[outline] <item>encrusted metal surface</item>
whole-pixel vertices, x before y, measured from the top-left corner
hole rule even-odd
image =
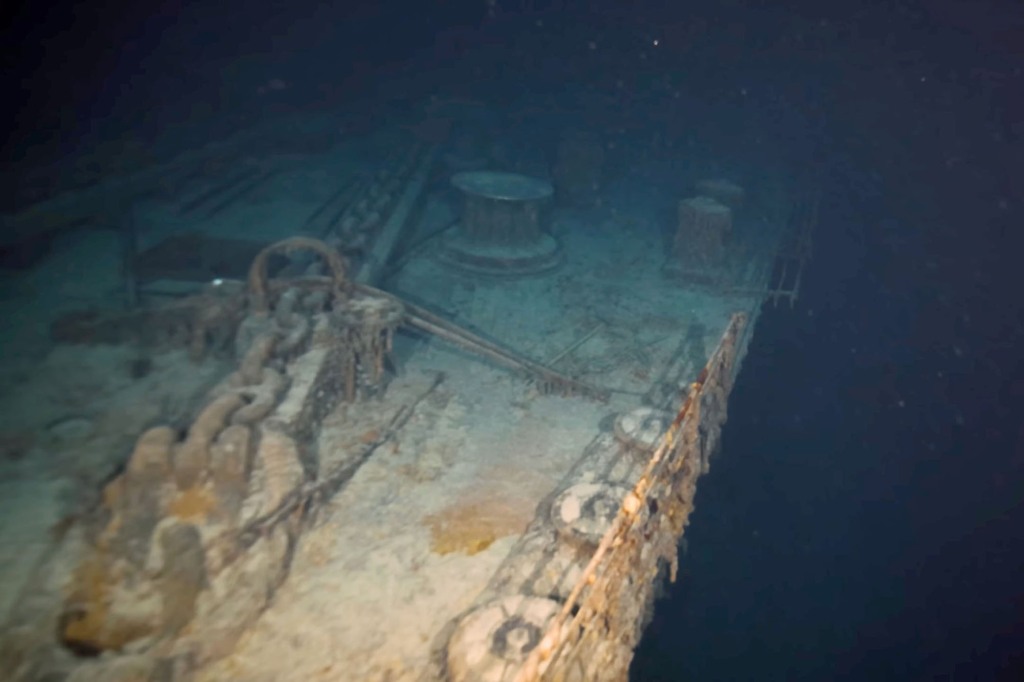
[[[534,201],[546,198],[553,194],[553,187],[549,181],[514,173],[491,171],[465,171],[452,176],[452,184],[460,190],[469,194],[491,199],[518,201]]]

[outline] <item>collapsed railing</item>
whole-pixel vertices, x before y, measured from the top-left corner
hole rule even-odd
[[[621,508],[559,614],[554,618],[538,646],[525,663],[518,677],[522,682],[535,679],[556,680],[626,679],[633,650],[640,637],[642,621],[636,621],[637,588],[658,576],[658,565],[643,555],[658,557],[670,563],[670,580],[674,582],[678,568],[677,545],[693,508],[697,478],[708,471],[710,454],[716,449],[726,414],[726,399],[732,383],[732,369],[746,317],[739,313],[733,316],[718,348],[688,393],[667,432],[663,435],[642,476],[623,500]]]
[[[693,507],[697,479],[709,469],[709,460],[718,445],[737,360],[742,348],[747,315],[734,313],[720,343],[673,417],[666,417],[667,427],[653,447],[641,450],[648,457],[640,470],[629,447],[623,448],[617,423],[616,438],[599,437],[564,483],[547,514],[543,510],[494,577],[477,605],[456,622],[445,652],[444,674],[450,681],[532,682],[541,680],[583,682],[626,679],[633,652],[653,608],[655,591],[665,574],[674,581],[677,570],[677,547]]]
[[[777,305],[780,299],[789,299],[790,307],[794,306],[800,292],[804,266],[811,257],[813,250],[813,234],[817,224],[821,195],[817,187],[812,187],[799,194],[793,204],[784,241],[775,255],[771,268],[770,279],[767,285],[766,298],[771,299],[773,305]]]

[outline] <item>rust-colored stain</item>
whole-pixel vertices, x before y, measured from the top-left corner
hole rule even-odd
[[[118,476],[109,482],[102,490],[101,500],[104,507],[111,511],[115,510],[123,498],[125,485],[123,476]]]
[[[107,556],[101,553],[95,553],[81,564],[75,572],[70,592],[60,623],[60,636],[65,645],[74,651],[96,653],[109,650],[120,650],[129,643],[151,634],[151,627],[143,620],[112,616],[110,609],[111,603],[111,588],[117,579],[111,570]]]
[[[490,499],[470,499],[457,502],[437,513],[426,517],[423,524],[431,529],[431,548],[434,553],[441,555],[459,552],[472,556],[485,550],[498,539],[508,536],[521,534],[533,518],[532,505],[501,493]]]
[[[179,493],[170,504],[168,510],[170,514],[180,519],[188,521],[195,520],[205,520],[216,507],[216,499],[203,487],[191,487]]]
[[[74,606],[73,610],[64,613],[62,620],[62,640],[72,648],[79,646],[102,650],[108,648],[111,643],[105,631],[107,622],[108,587],[105,562],[98,555],[89,558],[79,566],[75,573],[69,602]]]

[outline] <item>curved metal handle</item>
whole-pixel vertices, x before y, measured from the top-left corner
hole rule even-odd
[[[331,293],[333,303],[345,298],[348,287],[345,261],[339,252],[324,242],[314,238],[297,236],[286,239],[267,246],[254,258],[248,274],[247,289],[249,304],[252,311],[262,313],[269,312],[267,264],[270,256],[276,253],[288,254],[298,251],[311,251],[321,256],[330,270],[332,282]]]

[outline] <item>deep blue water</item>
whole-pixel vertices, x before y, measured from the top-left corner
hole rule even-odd
[[[923,301],[890,302],[863,277],[852,275],[862,290],[835,307],[827,301],[837,278],[824,272],[828,259],[808,282],[807,301],[792,312],[768,312],[763,316],[733,395],[721,454],[700,484],[680,580],[660,606],[636,657],[631,680],[1021,679],[1023,644],[1024,509],[1020,485],[1024,467],[1024,438],[1019,417],[1024,391],[1022,368],[1003,338],[977,339],[968,329],[960,340],[938,334],[929,348],[912,337]],[[946,345],[960,343],[962,357]]]
[[[635,659],[631,680],[1024,679],[1024,371],[1019,273],[1021,192],[1009,186],[1021,171],[1021,103],[1017,94],[991,92],[958,74],[986,59],[1020,78],[1020,63],[985,49],[963,47],[939,26],[900,49],[928,68],[932,85],[908,96],[893,96],[886,127],[846,128],[854,121],[833,110],[831,156],[853,160],[833,176],[803,299],[793,311],[765,310],[733,395],[721,454],[700,484],[681,579],[660,606]],[[899,77],[898,68],[860,80],[867,94],[880,79]],[[856,101],[838,101],[853,110]]]

